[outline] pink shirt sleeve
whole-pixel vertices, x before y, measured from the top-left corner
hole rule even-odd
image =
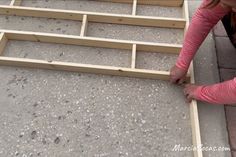
[[[215,24],[227,14],[230,10],[229,8],[224,7],[220,4],[213,8],[207,9],[209,8],[202,8],[208,4],[210,0],[203,0],[203,2],[194,15],[184,39],[183,47],[177,60],[176,66],[182,69],[187,71],[192,60],[198,49],[208,34]],[[196,99],[214,104],[236,104],[236,77],[232,80],[221,83],[208,86],[199,86],[195,93]]]
[[[210,0],[203,0],[203,1],[200,7],[198,8],[193,17],[187,32],[184,39],[183,47],[177,60],[176,65],[178,67],[184,70],[187,70],[195,54],[202,43],[208,34],[215,24],[227,14],[230,10],[229,8],[224,7],[220,4],[213,8],[202,8],[208,4]]]
[[[232,80],[221,83],[209,86],[200,86],[196,91],[195,95],[198,101],[199,100],[207,102],[214,104],[236,104],[236,77]]]

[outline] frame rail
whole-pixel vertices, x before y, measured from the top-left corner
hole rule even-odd
[[[7,37],[6,37],[5,33],[1,32],[0,35],[0,55],[3,54],[4,49],[8,41]]]
[[[133,44],[132,51],[131,64],[131,68],[134,69],[135,69],[136,65],[136,59],[137,53],[136,55],[137,51],[136,53],[137,49],[137,48],[136,44]]]
[[[113,75],[134,77],[143,78],[154,79],[169,80],[170,74],[168,71],[161,71],[141,69],[135,69],[136,53],[137,49],[149,49],[157,50],[163,48],[156,44],[153,45],[149,43],[141,42],[125,41],[102,39],[93,38],[68,35],[64,35],[45,33],[28,32],[20,31],[0,30],[2,37],[4,37],[4,40],[0,41],[1,44],[5,45],[7,40],[19,40],[41,42],[55,43],[75,45],[90,46],[110,48],[125,49],[132,50],[132,55],[131,68],[116,67],[110,66],[93,65],[87,64],[82,64],[66,62],[50,61],[39,60],[33,59],[15,58],[11,57],[0,57],[0,65],[15,66],[34,68],[39,68],[56,70],[60,70],[71,71],[92,73]],[[165,47],[169,48],[168,46]]]
[[[82,64],[66,62],[50,61],[39,60],[33,59],[18,58],[8,57],[0,57],[0,65],[11,66],[15,66],[31,68],[37,68],[53,70],[73,71],[74,72],[93,73],[97,74],[112,75],[120,76],[133,77],[150,79],[154,79],[169,80],[169,72],[163,71],[146,70],[142,69],[136,69],[119,67],[105,66],[98,65]]]
[[[0,14],[7,15],[34,17],[54,18],[68,20],[75,20],[82,21],[84,15],[87,15],[88,21],[93,22],[105,23],[120,24],[128,25],[143,26],[157,27],[172,28],[184,28],[186,23],[185,19],[181,18],[172,18],[144,16],[135,16],[123,14],[118,15],[120,14],[100,13],[90,12],[80,11],[64,10],[56,9],[38,8],[28,7],[16,6],[12,6],[0,5]]]
[[[202,145],[201,138],[200,127],[199,120],[198,109],[197,102],[196,100],[192,100],[192,102],[190,104],[190,114],[192,130],[192,142],[194,147],[197,148],[193,153],[194,153],[194,157],[203,157],[203,154],[201,149],[200,149]],[[183,6],[183,13],[184,17],[186,20],[186,25],[184,29],[185,35],[189,26],[189,15],[188,4],[187,0],[185,0]],[[194,70],[193,63],[192,61],[189,69],[190,77],[190,83],[194,84],[195,83],[194,74]]]
[[[133,0],[132,14],[134,17],[136,15],[137,9],[137,0]]]
[[[86,36],[87,33],[88,21],[87,15],[83,15],[83,17],[81,29],[80,36],[82,37]]]
[[[178,54],[181,49],[182,45],[174,44],[156,43],[148,42],[132,41],[122,40],[110,39],[91,37],[83,37],[72,35],[65,35],[59,34],[45,33],[33,32],[25,31],[5,30],[1,30],[0,28],[0,32],[4,32],[7,38],[13,40],[25,40],[32,41],[45,42],[63,44],[77,45],[86,46],[102,47],[106,48],[110,48],[123,49],[132,50],[133,43],[137,45],[137,51],[146,51],[164,53],[171,53]]]

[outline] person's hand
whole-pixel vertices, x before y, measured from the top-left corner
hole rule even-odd
[[[170,71],[170,82],[176,84],[183,84],[185,82],[187,71],[184,70],[177,67],[178,66],[173,66]]]
[[[184,94],[186,98],[188,103],[190,103],[193,99],[197,100],[197,90],[199,86],[192,84],[187,84],[186,86],[185,84],[184,93]]]

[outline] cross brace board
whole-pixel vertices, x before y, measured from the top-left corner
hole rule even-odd
[[[64,62],[39,60],[31,59],[7,57],[1,56],[0,59],[0,65],[19,66],[33,68],[39,68],[57,70],[76,71],[90,73],[115,75],[145,78],[168,80],[170,76],[170,73],[166,71],[160,71],[140,69],[135,69],[136,59],[136,51],[146,51],[166,53],[178,53],[183,45],[156,43],[121,40],[106,39],[91,37],[86,37],[86,33],[88,22],[110,23],[117,24],[158,27],[171,28],[180,28],[185,30],[186,33],[189,23],[188,4],[186,0],[165,1],[161,0],[99,0],[104,1],[124,3],[129,3],[133,4],[132,11],[132,15],[126,15],[102,13],[66,10],[37,8],[16,6],[21,4],[21,0],[12,0],[10,6],[0,5],[0,14],[9,15],[23,16],[36,17],[55,18],[69,20],[75,20],[82,21],[82,24],[80,36],[52,34],[48,33],[30,32],[6,30],[0,30],[0,55],[2,54],[6,45],[8,40],[21,40],[28,41],[43,42],[67,44],[87,46],[91,46],[108,48],[123,49],[131,50],[132,55],[130,68],[84,64]],[[184,18],[170,18],[160,17],[140,16],[136,15],[137,7],[139,4],[150,5],[177,6],[182,6]],[[190,111],[193,145],[196,149],[201,147],[201,141],[197,102],[193,100],[190,105]],[[191,83],[195,83],[194,77],[193,64],[191,64],[189,72],[188,79]],[[197,149],[193,151],[195,157],[202,157],[202,149]]]
[[[0,14],[7,15],[27,16],[30,17],[39,17],[54,18],[68,20],[73,20],[82,21],[83,19],[83,15],[87,15],[88,21],[93,22],[105,23],[120,24],[130,25],[143,26],[161,27],[168,28],[184,28],[186,23],[185,19],[181,18],[170,18],[162,17],[140,16],[136,16],[124,14],[99,13],[95,12],[78,11],[66,10],[57,9],[37,8],[28,7],[14,6],[8,6],[0,5]]]
[[[180,47],[170,47],[166,45],[160,45],[155,43],[151,43],[130,41],[115,40],[105,39],[90,37],[85,37],[70,35],[63,35],[47,33],[28,32],[22,31],[0,30],[2,36],[8,40],[18,40],[39,42],[56,43],[63,44],[78,45],[87,46],[108,48],[123,49],[131,50],[133,55],[138,50],[142,51],[143,50],[149,50],[155,52],[159,51],[165,53],[175,53],[180,50]],[[165,71],[160,71],[140,69],[135,69],[134,63],[136,58],[132,58],[131,64],[131,68],[115,67],[95,65],[81,64],[64,62],[48,61],[37,60],[27,59],[20,59],[8,57],[0,57],[0,64],[3,65],[21,66],[34,68],[41,67],[39,68],[58,70],[62,70],[82,72],[96,73],[114,75],[136,77],[143,78],[156,79],[169,80],[169,72]],[[1,42],[3,48],[6,44],[6,42]],[[188,76],[188,80],[190,79]]]

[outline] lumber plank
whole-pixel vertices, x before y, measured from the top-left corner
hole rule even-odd
[[[83,19],[83,15],[86,15],[90,22],[108,23],[117,24],[131,25],[140,26],[156,27],[175,28],[184,28],[186,23],[185,19],[181,18],[173,18],[144,16],[135,16],[123,14],[100,13],[92,12],[79,11],[65,10],[56,9],[40,8],[27,7],[17,6],[8,6],[0,5],[0,14],[7,15],[25,16],[30,17],[36,17],[53,18],[69,20],[75,20],[82,21]]]
[[[83,15],[83,21],[82,22],[80,35],[81,37],[86,36],[87,31],[88,21],[87,15]]]
[[[22,0],[11,0],[11,1],[10,5],[13,6],[20,6],[22,2]]]
[[[182,6],[184,0],[138,0],[138,4],[147,5],[154,5],[165,6],[174,7],[178,7]],[[130,4],[134,1],[132,0],[98,0],[101,1],[109,2],[120,3],[130,3]]]
[[[136,15],[137,9],[137,0],[133,0],[132,14],[134,17]]]
[[[31,32],[27,31],[4,30],[3,30],[0,29],[0,32],[4,32],[7,38],[13,40],[22,40],[40,42],[56,43],[61,44],[77,45],[98,47],[109,48],[121,49],[132,50],[133,43],[137,45],[137,51],[146,51],[164,53],[171,53],[178,54],[181,49],[182,45],[174,44],[157,43],[147,42],[133,41],[123,40],[109,39],[90,37],[83,37],[71,35],[56,34],[48,33]]]
[[[190,103],[190,116],[191,120],[192,134],[192,139],[193,145],[196,149],[197,148],[193,153],[194,153],[194,157],[203,157],[202,150],[200,149],[202,145],[201,138],[200,127],[199,120],[198,109],[197,102],[198,101],[194,100]],[[185,17],[186,21],[186,25],[184,30],[185,34],[186,34],[189,24],[189,17],[188,2],[186,1],[184,1],[183,8],[183,16]],[[188,72],[189,74],[190,72],[190,83],[194,84],[195,83],[194,68],[193,63],[192,61]]]
[[[0,55],[2,55],[6,46],[8,39],[6,37],[5,33],[0,33]]]
[[[110,75],[122,76],[131,77],[143,78],[150,79],[154,79],[169,80],[169,76],[170,76],[169,72],[163,71],[146,70],[140,69],[135,69],[119,67],[105,66],[98,65],[82,64],[66,62],[50,61],[39,60],[33,59],[20,58],[6,57],[0,57],[0,65],[7,66],[14,66],[32,68],[37,68],[53,70],[59,70],[76,72],[89,73],[99,74]]]
[[[137,51],[136,47],[137,49],[136,44],[133,44],[132,51],[131,65],[131,67],[133,70],[136,66],[136,52],[137,54],[136,49]]]
[[[195,148],[199,148],[196,150],[194,150],[194,157],[203,157],[202,150],[200,149],[202,145],[201,138],[200,127],[199,120],[198,109],[197,102],[198,101],[194,100],[190,103],[190,115],[191,119],[192,133],[192,137],[193,145]],[[193,65],[191,62],[190,71],[190,83],[194,84],[195,83],[194,76]]]

